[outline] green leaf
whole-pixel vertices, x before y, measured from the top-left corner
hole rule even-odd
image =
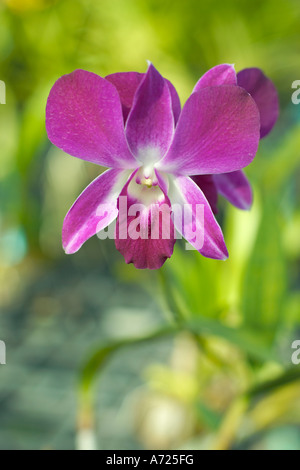
[[[188,323],[187,329],[195,334],[202,336],[215,336],[226,340],[233,345],[237,347],[252,358],[256,359],[263,362],[266,361],[278,361],[277,357],[267,344],[265,335],[256,331],[252,331],[248,328],[235,328],[229,327],[217,320],[197,316],[193,321]]]
[[[157,339],[175,334],[178,330],[173,327],[166,327],[141,337],[120,340],[104,344],[94,351],[82,368],[80,375],[80,388],[83,393],[88,393],[94,381],[101,370],[114,353],[123,348],[136,345],[145,342],[152,341]]]
[[[249,169],[250,179],[254,178],[257,182],[258,186],[266,188],[269,190],[278,190],[295,171],[299,166],[300,133],[300,125],[297,125],[288,132],[284,139],[281,139],[279,147],[276,149],[272,149],[272,156],[268,155],[265,149],[262,150],[262,155],[257,157],[254,163]]]
[[[218,282],[220,261],[203,258],[197,251],[184,250],[185,241],[180,243],[177,241],[174,254],[169,262],[160,270],[161,274],[164,278],[164,284],[165,296],[168,300],[170,309],[174,311],[180,308],[187,319],[201,314],[203,316],[214,316],[219,314],[218,301]]]
[[[248,397],[254,400],[262,396],[272,392],[279,388],[283,387],[289,384],[300,381],[300,368],[294,367],[283,372],[282,374],[275,378],[256,385],[249,390],[246,394]]]
[[[278,218],[278,207],[275,201],[265,196],[261,220],[254,248],[246,269],[242,291],[242,309],[245,325],[251,327],[253,331],[258,331],[265,332],[269,339],[272,339],[281,319],[286,289],[286,275],[284,255],[282,248],[280,226]]]
[[[200,423],[203,423],[208,426],[211,430],[216,431],[219,427],[222,419],[220,414],[216,412],[204,403],[200,401],[198,401],[195,406],[197,415],[199,419]]]

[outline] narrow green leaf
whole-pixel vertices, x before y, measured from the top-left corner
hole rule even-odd
[[[88,392],[98,374],[115,352],[125,347],[132,346],[145,342],[152,341],[157,339],[175,334],[178,330],[174,327],[166,327],[153,332],[145,336],[115,341],[110,343],[104,344],[94,352],[83,366],[80,375],[80,387],[83,393]]]
[[[265,196],[262,215],[256,241],[246,269],[242,291],[241,302],[242,300],[242,312],[246,326],[252,328],[253,331],[258,331],[265,332],[271,340],[280,321],[286,289],[286,276],[284,255],[282,249],[280,227],[278,216],[278,210],[276,202]]]

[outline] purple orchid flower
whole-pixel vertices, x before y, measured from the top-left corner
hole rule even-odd
[[[253,99],[244,89],[232,84],[200,89],[192,94],[181,111],[180,102],[175,88],[150,64],[146,74],[133,72],[112,74],[104,78],[81,69],[62,77],[54,84],[48,99],[46,111],[46,127],[49,138],[53,144],[73,156],[110,168],[98,177],[82,192],[65,217],[62,236],[64,249],[68,254],[77,252],[85,241],[117,219],[115,238],[116,247],[123,255],[127,263],[134,263],[135,267],[157,269],[172,255],[175,241],[174,229],[168,237],[162,235],[167,225],[173,229],[173,223],[180,234],[204,256],[215,259],[226,259],[228,255],[222,232],[202,191],[189,176],[194,175],[220,174],[240,170],[252,161],[258,148],[260,124],[258,109]],[[157,238],[127,236],[134,216],[129,212],[137,202],[143,206],[139,218],[140,234],[147,232],[155,226],[158,234]],[[191,217],[183,222],[173,217],[172,210],[173,205],[190,207]],[[153,212],[153,208],[163,209],[162,222],[159,213]],[[196,210],[199,204],[203,208],[202,219]],[[195,226],[203,237],[195,237]]]
[[[260,138],[267,136],[273,128],[278,118],[279,112],[279,103],[277,90],[271,80],[258,68],[251,68],[245,69],[236,74],[234,66],[229,64],[222,64],[211,69],[199,79],[194,89],[195,92],[207,87],[221,86],[226,84],[237,85],[245,89],[253,98],[258,108],[260,115]],[[228,173],[211,175],[199,175],[193,176],[193,179],[202,190],[210,203],[212,209],[215,214],[218,212],[217,203],[219,193],[235,206],[240,209],[247,210],[251,208],[253,201],[253,192],[249,181],[243,171],[239,170],[237,171]]]

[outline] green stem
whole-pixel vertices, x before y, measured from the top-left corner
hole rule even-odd
[[[186,319],[184,314],[178,304],[175,300],[172,290],[165,274],[164,268],[158,269],[158,276],[160,283],[161,288],[165,303],[170,313],[173,317],[175,325],[182,326],[186,323]]]

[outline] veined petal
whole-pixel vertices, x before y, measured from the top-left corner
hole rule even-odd
[[[192,179],[184,176],[180,176],[171,180],[169,195],[174,213],[174,224],[179,233],[181,233],[186,240],[205,257],[224,260],[228,257],[228,254],[222,232],[203,193]],[[176,213],[175,204],[178,209],[178,214]]]
[[[219,175],[214,175],[213,179],[220,194],[225,197],[228,201],[239,209],[248,210],[251,208],[253,200],[253,194],[251,186],[246,176],[243,171],[238,171]]]
[[[279,102],[277,90],[272,81],[267,77],[264,74],[259,68],[249,68],[241,71],[237,74],[237,81],[238,85],[246,90],[252,96],[255,101],[260,113],[261,128],[260,130],[261,138],[265,137],[273,128],[277,120],[279,113]]]
[[[141,162],[145,162],[151,154],[151,160],[157,160],[165,154],[171,142],[174,131],[174,120],[172,108],[172,102],[169,87],[164,78],[157,71],[151,63],[146,74],[135,94],[133,105],[127,120],[126,129],[126,134],[129,145],[133,153]]]
[[[132,107],[134,96],[141,82],[145,75],[144,73],[132,72],[117,73],[111,74],[104,78],[114,85],[118,92],[121,100],[124,122],[126,122],[129,113]],[[175,124],[177,123],[181,110],[181,106],[179,97],[177,92],[173,84],[169,80],[165,79],[168,85],[171,96],[172,106]]]
[[[192,179],[197,185],[201,190],[209,203],[212,210],[214,214],[218,213],[217,201],[218,203],[218,193],[216,185],[214,181],[214,176],[212,175],[197,175],[192,177]]]
[[[118,199],[118,205],[119,213],[117,219],[115,241],[116,247],[124,257],[127,264],[133,263],[136,268],[141,269],[157,269],[161,267],[168,258],[170,258],[173,252],[175,241],[175,235],[173,222],[171,216],[171,208],[169,199],[163,192],[159,185],[151,188],[140,188],[135,175],[132,176],[124,187]]]
[[[67,214],[64,220],[62,233],[63,245],[66,253],[70,254],[78,251],[84,242],[91,237],[107,226],[116,218],[118,213],[117,204],[117,199],[130,174],[130,171],[112,169],[114,170],[108,170],[95,179],[81,194],[77,199]]]
[[[222,64],[214,67],[206,72],[199,80],[195,86],[193,92],[198,91],[203,88],[215,86],[226,85],[237,85],[237,78],[235,70],[233,64]]]
[[[156,166],[159,170],[179,175],[215,174],[234,171],[245,167],[253,160],[258,147],[260,132],[260,121],[258,109],[254,101],[246,91],[238,86],[228,85],[224,85],[217,87],[208,87],[193,93],[187,101],[181,113],[175,132],[174,138],[169,150],[166,155]]]
[[[51,89],[46,108],[46,127],[49,139],[55,145],[71,155],[101,165],[116,168],[136,168],[138,164],[129,149],[126,141],[120,99],[117,91],[113,85],[96,74],[81,70],[77,70],[60,78]]]

